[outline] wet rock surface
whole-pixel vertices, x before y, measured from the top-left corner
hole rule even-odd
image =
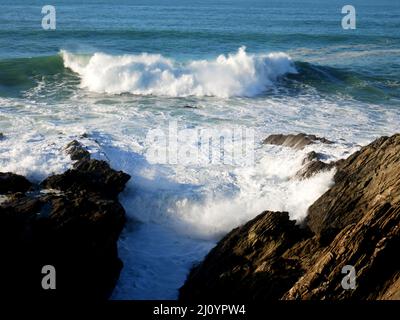
[[[303,167],[294,175],[298,179],[306,179],[311,177],[319,172],[328,171],[336,167],[339,162],[337,163],[335,162],[331,162],[327,163],[320,160],[321,155],[320,155],[314,151],[310,151],[303,160]]]
[[[57,299],[61,298],[90,300],[107,299],[112,292],[123,264],[118,256],[117,241],[125,223],[125,212],[117,197],[129,179],[129,175],[111,169],[108,164],[102,161],[89,159],[81,146],[74,143],[75,152],[84,156],[75,163],[73,168],[63,174],[50,176],[32,192],[27,192],[28,183],[24,182],[24,188],[15,188],[21,184],[11,183],[1,186],[9,195],[7,200],[0,204],[0,248],[2,255],[0,270],[2,288],[9,298],[42,298]],[[41,283],[44,276],[41,269],[46,265],[53,265],[56,271],[56,290],[44,290]],[[27,181],[26,178],[10,176],[15,180]]]
[[[85,159],[89,160],[90,158],[90,154],[77,140],[73,140],[68,144],[66,145],[65,149],[68,155],[69,153],[71,160],[81,160]]]
[[[42,188],[51,189],[56,189],[62,191],[80,192],[78,191],[97,193],[106,198],[115,198],[123,190],[126,183],[131,177],[124,172],[111,169],[107,162],[98,160],[92,160],[84,159],[75,163],[73,169],[67,170],[65,173],[48,177],[41,184]]]
[[[180,299],[188,301],[200,300],[218,300],[222,297],[242,301],[251,301],[285,299],[400,299],[400,263],[398,257],[400,241],[400,134],[389,137],[382,137],[352,155],[348,158],[336,164],[335,184],[310,207],[306,220],[300,226],[289,220],[286,213],[270,212],[263,213],[245,225],[233,230],[218,243],[201,264],[193,268],[184,285],[180,290]],[[346,265],[354,267],[356,285],[354,289],[345,289],[342,285],[343,278],[347,275],[341,272]]]
[[[267,144],[284,146],[292,148],[299,150],[304,149],[305,146],[318,142],[328,144],[332,144],[333,142],[327,139],[322,137],[318,137],[314,135],[302,133],[297,134],[286,134],[288,135],[280,134],[276,134],[268,136],[263,142],[263,144]]]

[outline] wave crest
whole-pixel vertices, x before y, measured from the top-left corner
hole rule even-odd
[[[248,54],[245,47],[241,47],[235,54],[221,55],[214,60],[196,60],[185,63],[180,63],[157,54],[124,55],[116,56],[100,53],[96,53],[90,57],[73,54],[66,51],[61,51],[65,67],[70,69],[81,77],[81,86],[93,92],[115,94],[128,93],[140,95],[150,95],[180,97],[189,96],[215,96],[225,98],[235,96],[254,96],[260,94],[273,84],[279,77],[289,73],[297,73],[291,58],[286,54],[281,52],[266,54]]]

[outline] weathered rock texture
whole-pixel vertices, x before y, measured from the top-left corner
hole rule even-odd
[[[75,151],[82,155],[81,160],[74,164],[74,168],[62,174],[49,177],[34,192],[24,193],[30,185],[24,177],[6,174],[8,183],[13,179],[18,182],[2,185],[2,191],[8,193],[8,200],[0,205],[0,249],[2,262],[0,266],[0,281],[3,292],[10,298],[60,298],[93,300],[108,299],[119,276],[122,264],[117,251],[117,240],[125,222],[125,211],[116,198],[130,177],[126,173],[114,171],[104,161],[90,160],[82,147],[74,143]],[[56,270],[56,290],[43,290],[41,283],[44,276],[41,272],[44,265],[53,265]],[[49,192],[42,191],[49,188],[56,189]]]
[[[185,300],[217,300],[223,298],[244,301],[286,299],[400,299],[400,261],[399,257],[400,239],[400,134],[389,137],[382,137],[339,163],[335,179],[335,185],[323,195],[310,207],[307,219],[300,227],[289,220],[287,213],[279,213],[265,212],[243,226],[233,230],[210,252],[203,262],[192,270],[185,284],[180,290],[180,299]],[[343,279],[342,268],[347,265],[353,265],[356,271],[356,289],[345,290],[341,284]]]
[[[300,179],[306,179],[311,177],[319,172],[328,171],[334,168],[341,163],[339,162],[341,161],[335,162],[331,162],[327,163],[320,160],[320,155],[314,151],[310,151],[306,156],[304,160],[303,158],[303,167],[295,174],[295,178]]]
[[[263,142],[265,144],[280,145],[293,148],[299,150],[304,148],[306,146],[318,142],[329,144],[332,144],[333,142],[325,138],[307,134],[303,133],[295,134],[282,135],[284,134],[276,134],[268,136]]]
[[[282,257],[284,253],[295,244],[307,237],[308,232],[297,227],[294,221],[290,221],[288,213],[278,213],[266,211],[243,226],[235,229],[222,239],[218,244],[208,255],[205,261],[199,266],[193,269],[180,293],[182,299],[191,300],[198,298],[203,300],[223,298],[227,300],[236,299],[243,301],[262,299],[266,296],[277,299],[287,292],[301,275],[301,269],[298,260]]]

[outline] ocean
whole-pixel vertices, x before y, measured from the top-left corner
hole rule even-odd
[[[60,173],[71,166],[71,161],[62,149],[70,140],[77,139],[87,146],[94,157],[109,161],[112,167],[133,176],[120,198],[129,220],[119,242],[119,253],[125,265],[112,299],[175,299],[191,267],[200,261],[224,234],[266,210],[288,211],[292,219],[300,221],[306,216],[308,207],[332,185],[333,171],[321,173],[305,180],[292,179],[307,152],[314,150],[324,155],[324,162],[343,158],[381,135],[390,135],[400,130],[400,2],[391,0],[351,0],[356,12],[356,29],[342,29],[343,1],[333,0],[280,1],[242,0],[219,1],[151,0],[145,1],[123,0],[51,1],[56,10],[56,30],[42,30],[42,1],[26,0],[1,0],[0,5],[0,133],[0,170],[22,174],[37,182],[52,173]],[[173,161],[153,161],[152,152],[155,142],[150,136],[154,131],[168,136],[172,127],[178,130],[178,145],[190,153],[209,144],[209,140],[190,139],[198,131],[229,132],[238,128],[250,130],[252,138],[252,162],[243,165],[224,161],[202,162],[183,161],[183,152]],[[261,144],[270,133],[313,133],[336,142],[328,145],[318,144],[299,150]]]

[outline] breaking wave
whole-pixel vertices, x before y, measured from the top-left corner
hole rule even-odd
[[[281,52],[265,54],[248,54],[245,47],[241,47],[235,54],[221,55],[213,60],[195,60],[184,63],[176,61],[158,54],[121,55],[117,56],[100,53],[96,53],[91,56],[78,55],[65,51],[61,51],[65,67],[70,69],[81,77],[81,86],[93,92],[113,94],[129,93],[139,95],[149,95],[179,97],[190,96],[213,96],[225,98],[235,96],[257,96],[273,85],[278,78],[289,73],[298,73],[292,60],[287,54]]]

